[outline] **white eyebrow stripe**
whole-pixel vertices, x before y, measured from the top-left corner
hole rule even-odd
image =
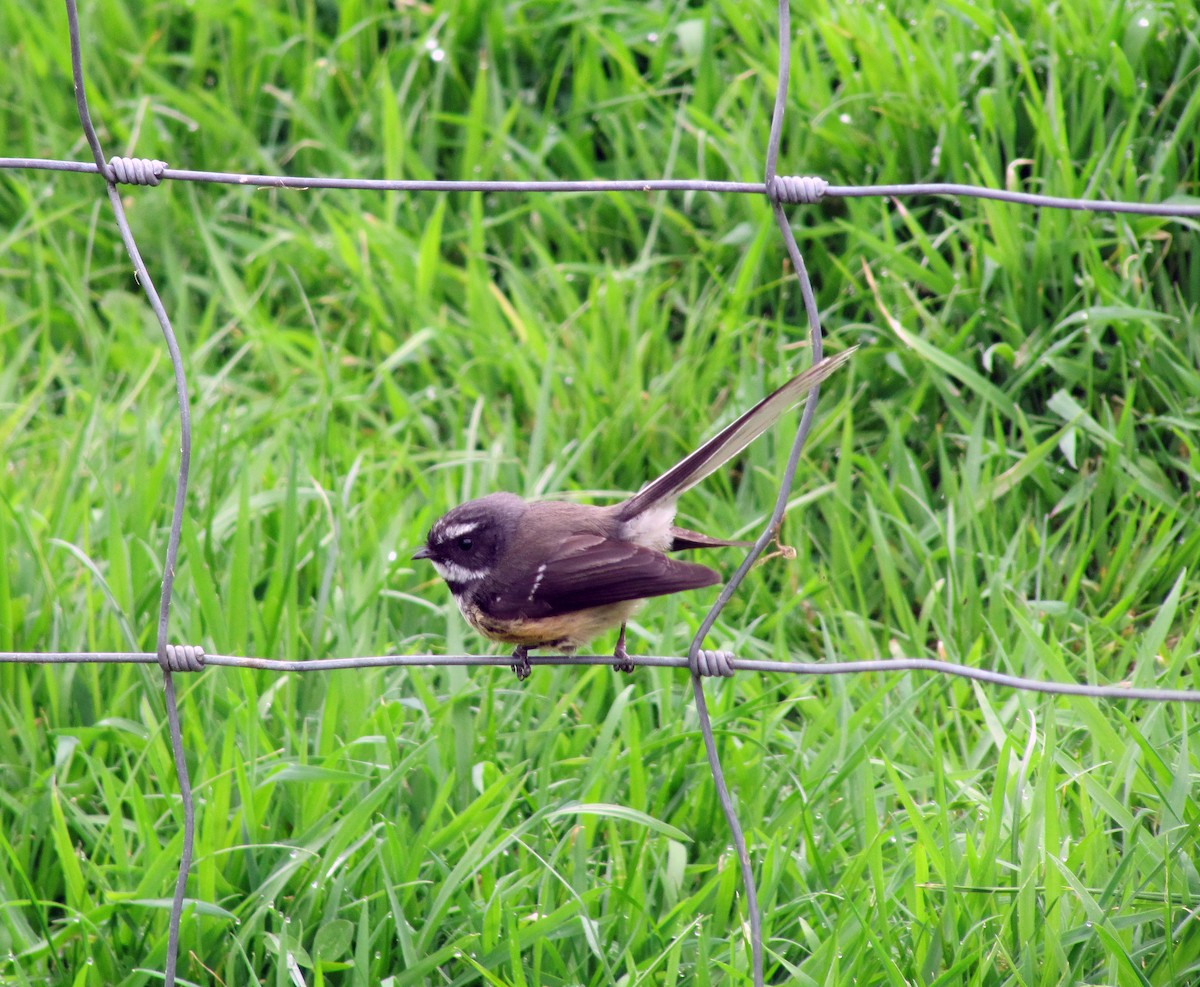
[[[439,532],[440,537],[447,540],[453,540],[475,531],[480,527],[481,522],[476,521],[474,522],[461,522],[456,524],[448,525]]]
[[[453,583],[467,583],[477,581],[485,575],[484,571],[470,569],[453,562],[442,560],[431,560],[435,568],[445,581]]]

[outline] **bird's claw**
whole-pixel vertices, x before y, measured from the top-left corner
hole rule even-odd
[[[633,672],[636,666],[630,659],[626,646],[626,626],[622,623],[617,643],[614,649],[613,656],[616,660],[613,667],[620,672],[628,674]]]
[[[518,646],[511,656],[513,660],[510,668],[517,677],[518,681],[524,681],[531,673],[531,665],[528,658],[528,646]]]

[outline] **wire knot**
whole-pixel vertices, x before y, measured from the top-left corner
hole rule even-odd
[[[163,171],[169,166],[165,161],[147,159],[120,157],[112,157],[109,163],[110,178],[116,183],[150,186],[159,186]]]
[[[164,671],[181,672],[198,672],[204,670],[204,651],[201,646],[191,645],[177,645],[167,644],[165,650],[165,656],[160,657],[159,662]]]
[[[786,176],[774,175],[767,185],[767,194],[774,201],[786,203],[814,204],[822,198],[830,183],[817,176]]]
[[[735,671],[731,663],[736,657],[733,652],[718,650],[706,650],[702,649],[697,651],[695,658],[691,663],[692,672],[703,677],[709,676],[732,677]]]

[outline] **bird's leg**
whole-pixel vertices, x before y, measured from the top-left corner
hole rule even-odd
[[[629,660],[629,656],[626,646],[626,624],[622,622],[617,643],[614,649],[613,656],[618,660],[613,667],[618,671],[631,674],[635,668],[634,663]]]
[[[518,681],[522,681],[530,675],[531,671],[531,666],[528,658],[529,646],[525,645],[519,645],[514,650],[511,656],[513,660],[511,666],[512,671],[516,674]]]

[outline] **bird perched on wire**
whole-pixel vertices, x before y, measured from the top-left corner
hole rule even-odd
[[[466,620],[485,637],[515,645],[512,667],[520,680],[529,675],[528,651],[549,648],[569,655],[607,628],[621,625],[614,655],[619,670],[632,671],[625,643],[625,623],[645,599],[716,584],[723,578],[708,566],[671,558],[667,553],[680,550],[748,544],[715,538],[674,525],[677,498],[745,449],[813,388],[849,359],[853,349],[823,360],[788,381],[632,497],[609,507],[553,501],[528,502],[511,493],[496,493],[461,504],[439,518],[412,559],[429,560],[446,583]]]

